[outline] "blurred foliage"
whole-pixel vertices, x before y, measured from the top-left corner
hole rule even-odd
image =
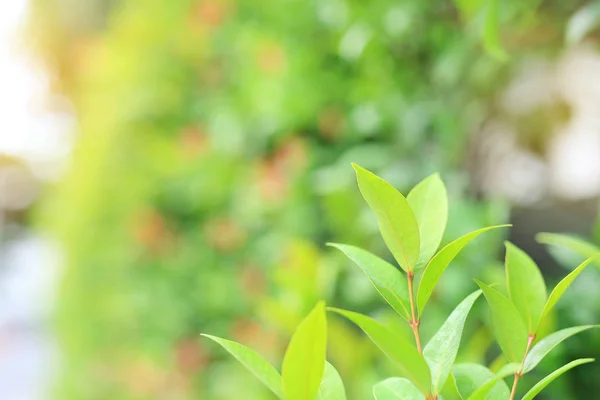
[[[504,3],[495,11],[500,33],[482,27],[480,17],[465,20],[450,1],[290,1],[274,4],[256,0],[129,0],[115,1],[33,0],[32,37],[55,78],[55,89],[69,97],[78,115],[80,136],[70,173],[44,204],[43,223],[64,249],[66,263],[58,312],[58,326],[65,357],[56,397],[60,399],[263,399],[269,396],[229,359],[220,358],[198,341],[201,331],[228,337],[255,348],[271,360],[278,360],[292,329],[318,298],[364,312],[379,310],[377,295],[354,266],[321,243],[331,240],[358,244],[380,255],[387,254],[373,218],[359,197],[349,162],[361,163],[404,191],[432,172],[440,171],[450,190],[450,219],[444,242],[472,230],[508,220],[506,205],[470,198],[467,166],[469,137],[493,106],[495,93],[514,66],[488,53],[503,51],[495,35],[502,33],[506,51],[517,56],[534,51],[555,51],[564,20],[577,5],[555,4],[545,10],[536,10],[537,1]],[[447,272],[428,313],[431,326],[423,326],[424,337],[429,337],[457,303],[474,288],[470,276],[497,282],[503,273],[496,266],[502,237],[491,233],[468,248]],[[355,330],[339,321],[330,321],[330,358],[350,385],[349,398],[367,398],[371,385],[391,367],[374,362],[375,349]],[[465,361],[483,362],[492,341],[486,327],[479,323],[466,328]]]

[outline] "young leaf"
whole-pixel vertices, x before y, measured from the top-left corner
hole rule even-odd
[[[326,344],[327,330],[324,302],[319,302],[306,318],[300,324],[292,337],[284,356],[282,367],[282,382],[286,400],[299,400],[314,399],[317,395],[325,367]]]
[[[506,248],[505,266],[506,272],[508,292],[512,302],[521,315],[528,329],[529,333],[533,334],[536,333],[537,325],[547,298],[546,286],[540,270],[533,260],[523,251],[509,242],[505,242]]]
[[[431,378],[429,369],[424,358],[411,343],[382,324],[368,317],[358,313],[332,308],[328,309],[347,318],[361,328],[369,337],[390,359],[394,361],[406,377],[410,379],[419,389],[424,394],[429,394]]]
[[[503,367],[494,377],[490,379],[484,384],[478,388],[469,396],[467,400],[506,400],[505,393],[508,393],[508,388],[502,379],[509,375],[513,375],[518,369],[520,365],[516,363],[512,363]],[[497,385],[500,381],[504,384]],[[493,393],[491,389],[495,389]]]
[[[442,274],[450,263],[463,248],[471,241],[484,232],[497,228],[511,226],[509,225],[498,225],[484,228],[471,232],[455,240],[444,247],[430,260],[423,273],[419,286],[417,296],[417,303],[419,316],[421,316],[424,308],[428,301],[434,289]]]
[[[586,260],[581,264],[574,270],[559,282],[556,286],[552,291],[543,309],[538,325],[539,326],[561,297],[577,276],[593,261],[599,258],[600,254],[596,254]]]
[[[506,384],[501,378],[485,367],[478,364],[467,363],[455,365],[452,370],[452,375],[456,388],[462,399],[470,399],[471,396],[475,395],[479,388],[486,387],[491,385],[484,398],[488,400],[504,400],[509,399],[510,391]],[[495,382],[492,384],[489,382]]]
[[[553,333],[544,338],[532,347],[525,360],[523,369],[523,373],[527,373],[537,366],[542,359],[553,349],[564,340],[576,334],[591,328],[598,328],[598,325],[588,325],[584,326],[580,326],[567,328]]]
[[[425,398],[421,392],[408,380],[403,378],[389,378],[376,384],[373,388],[373,394],[376,400],[425,400]]]
[[[324,374],[319,388],[318,395],[316,400],[346,400],[346,396],[344,386],[341,378],[339,374],[335,368],[328,362],[326,362],[325,367]]]
[[[551,373],[544,378],[531,388],[524,396],[521,400],[531,400],[553,381],[561,375],[571,369],[579,365],[592,362],[595,360],[592,358],[588,358],[586,359],[578,359],[571,362],[565,365]]]
[[[527,346],[528,336],[527,329],[522,320],[519,313],[508,299],[501,293],[489,286],[477,280],[475,280],[482,290],[490,307],[491,315],[492,329],[502,351],[511,362],[521,362]]]
[[[269,388],[275,394],[281,399],[283,399],[282,383],[280,375],[273,366],[253,350],[236,342],[206,334],[201,335],[214,341],[220,345],[237,359],[243,365]]]
[[[353,163],[356,174],[359,188],[365,200],[376,215],[380,231],[387,246],[401,267],[406,271],[414,271],[419,256],[420,244],[418,223],[412,210],[406,198],[390,184],[371,172]]]
[[[418,223],[420,238],[420,252],[418,261],[416,267],[418,269],[425,266],[438,249],[446,226],[448,214],[448,204],[446,187],[437,173],[424,179],[411,190],[407,197],[407,199],[414,213]]]
[[[378,257],[367,251],[354,246],[341,244],[329,243],[328,245],[335,247],[344,253],[362,269],[381,296],[385,299],[398,314],[408,321],[411,317],[410,312],[410,304],[407,280],[404,274],[397,268]]]
[[[600,253],[600,247],[597,246],[591,243],[579,238],[562,234],[546,233],[540,233],[536,235],[536,240],[540,243],[555,246],[564,247],[576,253],[586,259]]]
[[[460,343],[463,329],[467,316],[475,301],[482,294],[480,289],[467,297],[456,307],[442,326],[428,343],[424,349],[423,354],[429,366],[432,377],[432,390],[433,394],[439,394],[443,387],[454,363]]]

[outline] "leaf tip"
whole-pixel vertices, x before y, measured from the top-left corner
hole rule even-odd
[[[482,291],[485,288],[489,288],[490,286],[475,278],[473,278],[473,280],[481,289]]]
[[[540,232],[535,235],[535,240],[539,243],[544,244],[548,244],[547,241],[549,234],[545,232]]]

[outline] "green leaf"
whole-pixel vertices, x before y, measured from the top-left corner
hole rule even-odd
[[[436,252],[441,242],[446,226],[448,214],[448,203],[446,187],[438,174],[434,174],[423,180],[412,189],[406,198],[412,209],[417,220],[420,236],[420,253],[416,268],[424,267]]]
[[[531,400],[553,381],[561,375],[571,369],[579,365],[592,362],[595,360],[592,358],[587,358],[585,359],[578,359],[571,362],[561,367],[548,375],[531,388],[524,396],[521,400]]]
[[[452,374],[455,385],[458,392],[463,399],[468,399],[474,395],[479,396],[478,391],[481,388],[491,384],[491,387],[483,398],[489,400],[507,400],[510,394],[510,391],[505,382],[502,380],[500,375],[496,375],[486,367],[478,364],[468,363],[454,365],[452,370]],[[494,382],[492,385],[490,382]]]
[[[485,18],[483,34],[483,40],[484,46],[487,52],[500,61],[504,61],[508,59],[508,55],[504,50],[501,45],[499,37],[499,19],[498,0],[488,0],[487,12]]]
[[[411,343],[382,324],[368,317],[358,313],[332,308],[328,309],[347,318],[360,327],[379,348],[385,354],[399,367],[403,374],[413,382],[419,389],[422,393],[426,395],[430,393],[430,388],[431,378],[428,366],[424,358]]]
[[[474,19],[476,15],[480,12],[482,7],[484,6],[484,0],[454,0],[455,5],[458,9],[460,13],[464,23],[467,23]]]
[[[478,290],[467,297],[456,307],[442,326],[428,343],[424,349],[423,354],[430,368],[432,379],[432,390],[433,394],[439,394],[443,387],[455,361],[461,339],[463,328],[468,314],[477,298],[481,295],[481,290]]]
[[[424,270],[423,275],[419,284],[417,296],[417,303],[420,318],[426,305],[435,287],[441,276],[450,263],[466,245],[482,233],[497,228],[511,226],[509,225],[499,225],[479,229],[469,233],[455,240],[444,247],[433,257]]]
[[[376,384],[373,388],[373,394],[376,400],[425,400],[425,398],[421,392],[408,380],[403,378],[389,378]]]
[[[283,359],[282,370],[283,389],[286,400],[299,400],[314,399],[317,395],[324,372],[325,364],[327,328],[324,302],[319,302],[306,318],[300,324],[291,339]]]
[[[399,269],[367,251],[354,246],[341,244],[329,243],[328,245],[337,248],[345,254],[361,268],[379,293],[391,306],[398,314],[408,321],[411,317],[410,312],[410,301],[408,291],[408,285],[406,277]]]
[[[283,400],[282,382],[281,377],[274,367],[261,356],[253,350],[236,342],[228,340],[218,337],[206,334],[201,335],[214,341],[220,345],[237,359],[243,365],[260,380],[275,394]]]
[[[546,286],[542,275],[538,267],[532,259],[523,251],[509,242],[505,242],[506,250],[505,265],[508,291],[510,299],[515,307],[521,315],[527,327],[530,334],[535,334],[537,329],[538,322],[544,307],[547,297]]]
[[[542,321],[549,313],[564,293],[574,280],[590,263],[598,258],[600,254],[596,254],[595,256],[589,258],[581,264],[574,270],[559,282],[556,286],[552,291],[543,309],[538,326],[542,323]]]
[[[513,375],[518,370],[520,365],[516,363],[511,363],[501,368],[495,376],[479,387],[471,394],[467,400],[506,400],[506,393],[508,393],[508,387],[502,379],[509,375]]]
[[[364,198],[377,217],[379,228],[385,243],[401,267],[406,271],[414,271],[420,253],[420,235],[417,220],[406,198],[390,184],[371,172],[355,164],[352,164],[355,170],[359,187]]]
[[[324,374],[319,388],[317,400],[346,400],[346,396],[344,386],[341,378],[339,374],[335,368],[328,362],[326,362],[325,367]]]
[[[524,363],[523,373],[527,373],[537,366],[542,359],[553,349],[564,340],[580,332],[593,328],[598,328],[598,325],[586,325],[584,326],[570,327],[553,333],[544,338],[534,345],[528,354]]]
[[[585,240],[572,236],[562,234],[546,233],[540,233],[536,235],[536,239],[539,243],[566,248],[586,259],[600,253],[600,247],[597,246]]]
[[[526,349],[528,340],[528,335],[527,328],[521,318],[519,313],[510,301],[501,293],[489,286],[477,280],[475,280],[482,290],[490,307],[491,315],[492,329],[502,351],[511,362],[521,362]]]
[[[506,400],[506,393],[508,393],[508,387],[502,379],[509,375],[513,375],[518,369],[520,365],[516,363],[512,363],[505,366],[492,378],[478,388],[469,396],[467,400]]]

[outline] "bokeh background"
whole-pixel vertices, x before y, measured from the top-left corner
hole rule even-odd
[[[328,240],[359,245],[389,259],[373,217],[358,193],[350,163],[355,162],[385,177],[404,193],[425,176],[439,171],[450,191],[450,219],[444,242],[485,225],[511,222],[512,230],[487,234],[471,244],[444,275],[422,330],[429,338],[459,301],[476,288],[471,278],[502,282],[503,240],[509,239],[530,252],[539,263],[550,286],[578,264],[576,259],[555,258],[533,240],[537,231],[570,232],[600,242],[600,224],[595,224],[600,184],[600,5],[597,1],[393,0],[285,0],[15,0],[0,2],[0,393],[2,399],[118,400],[149,399],[266,400],[270,395],[228,355],[198,337],[201,331],[231,338],[254,348],[278,365],[291,332],[317,300],[378,316],[404,330],[355,265],[324,245]],[[329,320],[329,359],[342,373],[350,399],[369,399],[372,384],[395,371],[362,334],[334,316]],[[553,321],[555,328],[600,322],[600,268],[589,268],[561,302]],[[473,309],[461,348],[461,359],[499,367],[503,362],[490,334],[485,303]],[[563,377],[539,398],[557,400],[589,398],[589,393],[600,393],[600,365],[590,364]],[[572,338],[524,380],[523,389],[568,360],[581,356],[600,356],[600,334],[591,332]]]

